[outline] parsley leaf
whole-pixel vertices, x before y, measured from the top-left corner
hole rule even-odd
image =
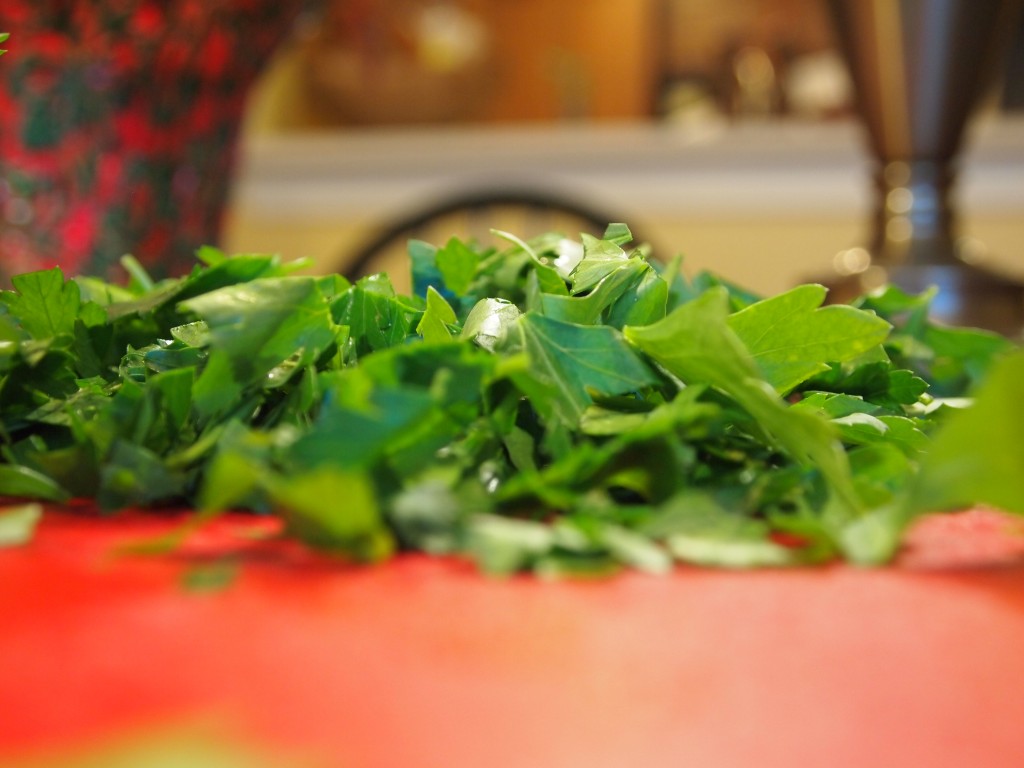
[[[32,337],[39,340],[61,336],[72,336],[81,303],[78,286],[72,281],[66,282],[62,272],[58,268],[13,276],[12,282],[15,291],[5,291],[0,294],[0,299],[5,303],[12,318]]]
[[[873,314],[844,305],[821,306],[827,291],[820,285],[803,285],[775,297],[759,301],[729,316],[728,325],[741,339],[758,365],[764,378],[780,393],[785,394],[810,377],[828,369],[828,362],[845,362],[879,345],[888,335],[891,325]]]

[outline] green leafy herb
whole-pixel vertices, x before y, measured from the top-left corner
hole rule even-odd
[[[653,374],[647,366],[630,348],[614,329],[606,326],[581,326],[556,320],[537,314],[527,314],[520,319],[519,328],[531,363],[528,375],[547,391],[545,395],[538,394],[536,398],[552,406],[551,411],[570,425],[575,426],[595,395],[613,396],[637,391],[655,382]]]
[[[741,339],[759,367],[763,378],[784,394],[816,374],[829,369],[829,363],[846,362],[878,346],[887,337],[890,327],[888,323],[874,315],[841,304],[821,308],[827,292],[821,285],[802,285],[776,297],[755,303],[728,317],[728,325]]]
[[[913,297],[890,286],[846,306],[823,306],[826,289],[810,284],[764,299],[707,273],[688,281],[677,260],[666,267],[650,260],[647,247],[630,248],[629,228],[616,223],[601,237],[573,241],[553,232],[527,241],[505,232],[501,251],[451,239],[441,248],[414,240],[409,247],[415,295],[400,296],[384,274],[351,283],[339,276],[303,277],[273,256],[200,250],[200,264],[189,276],[155,283],[130,259],[125,287],[51,270],[18,276],[0,296],[0,496],[61,502],[72,496],[94,497],[105,508],[174,504],[198,508],[192,527],[230,507],[281,516],[288,535],[354,561],[379,561],[402,549],[464,555],[494,574],[603,575],[628,567],[661,574],[675,562],[728,567],[782,567],[839,558],[874,565],[894,556],[906,525],[919,514],[984,503],[1024,514],[1021,393],[1024,389],[1024,354],[1010,341],[986,332],[939,327],[927,319],[932,292]],[[155,549],[175,546],[183,536],[171,535]]]
[[[1024,427],[1024,402],[1021,397],[1024,392],[1024,351],[1019,350],[997,362],[980,388],[972,407],[949,415],[945,424],[928,449],[913,488],[912,501],[916,511],[955,509],[974,504],[981,503],[1024,515],[1024,441],[1020,438]]]
[[[12,506],[0,507],[0,548],[6,547],[19,546],[31,541],[38,523],[42,516],[42,505],[35,503],[29,503]]]

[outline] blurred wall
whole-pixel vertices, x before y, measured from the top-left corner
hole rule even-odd
[[[423,2],[406,2],[405,14],[369,11],[371,18],[360,21],[385,41],[366,46],[365,37],[342,12],[348,1],[326,3],[327,15],[304,26],[275,59],[254,94],[249,129],[261,133],[367,124],[423,122],[415,108],[429,109],[447,103],[451,108],[430,122],[495,122],[595,118],[639,118],[652,114],[661,52],[655,42],[656,0],[585,0],[571,3],[531,0],[508,2],[465,0],[451,5],[471,23],[479,25],[482,53],[459,69],[422,53],[423,46],[414,37],[424,33],[416,15],[431,6]],[[399,67],[393,79],[387,73]]]

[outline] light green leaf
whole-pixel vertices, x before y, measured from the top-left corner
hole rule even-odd
[[[740,569],[750,568],[790,566],[798,562],[793,552],[780,545],[765,539],[744,539],[710,538],[692,534],[676,534],[666,538],[666,544],[670,552],[681,561],[695,565]]]
[[[63,502],[69,498],[69,494],[59,485],[47,476],[27,466],[0,464],[0,496],[6,496],[14,498],[29,498],[50,501]]]
[[[645,527],[645,532],[664,541],[670,553],[680,561],[696,565],[735,568],[765,567],[793,565],[799,561],[796,553],[768,539],[769,529],[764,521],[750,518],[727,509],[718,501],[701,492],[684,492],[672,498]]]
[[[183,325],[170,328],[171,336],[176,340],[190,347],[204,347],[208,345],[210,338],[209,328],[205,322],[201,321],[197,321]]]
[[[290,474],[286,477],[271,476],[264,480],[264,485],[285,519],[289,532],[314,547],[340,553],[359,561],[374,562],[386,558],[394,549],[393,538],[383,524],[372,482],[365,474],[341,469],[335,466],[324,465],[313,469]]]
[[[878,405],[865,401],[862,397],[840,393],[821,392],[804,393],[804,397],[790,407],[796,410],[806,410],[814,412],[828,419],[836,419],[855,414],[877,414],[881,409]]]
[[[482,348],[493,351],[497,343],[504,338],[508,328],[512,326],[520,316],[520,311],[516,305],[501,299],[483,299],[474,306],[467,317],[462,330],[460,338],[474,342]]]
[[[469,524],[467,550],[482,570],[493,575],[508,575],[527,567],[533,561],[550,550],[555,543],[555,534],[549,526],[537,522],[505,518],[488,514],[476,515]]]
[[[960,508],[983,504],[1018,513],[1024,513],[1024,372],[1024,351],[1019,350],[997,362],[978,391],[971,407],[948,415],[924,459],[910,499],[910,509],[921,512]]]
[[[426,343],[443,343],[451,340],[452,336],[449,326],[455,324],[457,319],[455,312],[443,297],[432,286],[428,286],[426,297],[426,308],[416,329]]]
[[[16,292],[3,292],[0,297],[7,306],[12,317],[16,319],[22,328],[34,338],[40,340],[63,335],[73,336],[75,320],[78,316],[80,301],[79,286],[73,281],[65,281],[63,274],[59,268],[47,270],[14,276],[11,281]]]
[[[726,391],[732,388],[734,382],[758,378],[759,371],[739,338],[725,322],[728,315],[727,294],[722,288],[713,288],[695,299],[679,307],[658,323],[645,326],[627,326],[623,330],[626,339],[688,384],[709,383]]]
[[[437,250],[435,256],[436,266],[442,277],[446,287],[456,295],[461,296],[467,292],[475,276],[479,259],[479,255],[459,239],[452,237],[443,248]]]
[[[670,372],[688,384],[707,383],[730,396],[761,425],[788,454],[801,464],[819,469],[851,512],[859,508],[845,455],[832,426],[818,415],[789,408],[760,376],[757,368],[743,344],[728,324],[728,294],[723,287],[713,287],[696,299],[677,308],[663,320],[650,326],[628,326],[623,330],[627,339]]]
[[[728,325],[744,343],[766,379],[778,392],[785,394],[804,381],[828,369],[831,362],[841,362],[852,359],[881,343],[889,333],[892,326],[872,313],[842,305],[820,307],[828,291],[821,285],[803,285],[774,297],[757,302],[729,317]]]
[[[604,524],[598,529],[598,539],[615,559],[624,564],[649,573],[663,574],[671,570],[672,560],[668,553],[659,545],[642,535],[620,525]]]
[[[633,235],[629,227],[625,223],[617,222],[613,222],[607,226],[601,240],[609,241],[619,246],[625,245],[629,243],[633,240]]]
[[[888,388],[885,394],[891,401],[905,405],[911,405],[917,402],[921,396],[928,390],[928,383],[908,370],[890,370],[888,374]]]
[[[582,239],[584,250],[584,258],[577,266],[572,275],[572,288],[571,293],[575,295],[589,291],[607,276],[622,266],[629,258],[625,251],[613,242],[598,239],[584,232]]]
[[[668,283],[650,266],[643,274],[637,285],[618,298],[607,314],[607,324],[619,328],[629,325],[649,325],[662,319],[666,316],[669,288]]]
[[[888,426],[879,419],[866,413],[853,413],[848,415],[833,419],[832,423],[839,428],[840,434],[843,438],[852,442],[867,442],[884,437],[888,431]]]
[[[834,535],[843,555],[849,562],[864,566],[878,566],[889,562],[895,554],[900,542],[901,533],[905,529],[906,519],[901,510],[895,504],[877,507],[852,520],[846,520],[840,525]]]
[[[30,541],[34,535],[35,529],[42,516],[42,508],[40,504],[31,503],[11,506],[0,507],[0,548],[24,545]]]
[[[544,315],[553,319],[583,325],[594,325],[598,323],[603,312],[626,295],[635,294],[635,287],[646,273],[653,273],[650,267],[639,260],[629,260],[620,264],[616,269],[608,274],[585,296],[572,296],[541,293],[541,307]]]

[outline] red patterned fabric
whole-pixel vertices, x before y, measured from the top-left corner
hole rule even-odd
[[[232,170],[235,141],[248,87],[275,46],[288,31],[300,4],[276,0],[1,0],[0,29],[12,33],[0,63],[0,284],[19,272],[59,265],[69,274],[119,275],[118,259],[131,252],[157,277],[187,270],[197,247],[217,240]]]

